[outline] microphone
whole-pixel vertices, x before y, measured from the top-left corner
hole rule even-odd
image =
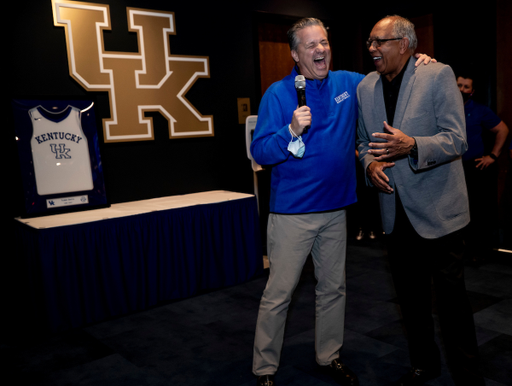
[[[295,78],[295,88],[297,93],[298,101],[298,105],[299,107],[306,106],[306,97],[305,93],[306,83],[305,77],[302,75],[297,75]],[[307,132],[310,127],[309,125],[304,128],[304,132]]]
[[[295,88],[297,93],[298,101],[298,106],[301,107],[306,105],[306,98],[305,94],[306,82],[305,77],[302,75],[297,75],[295,78]]]

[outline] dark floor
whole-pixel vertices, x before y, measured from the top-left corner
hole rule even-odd
[[[104,322],[55,336],[25,339],[9,339],[1,344],[2,379],[15,379],[3,385],[45,385],[50,386],[73,385],[143,386],[176,385],[215,385],[236,386],[255,385],[255,378],[251,375],[252,345],[259,300],[267,278],[262,276],[243,284],[164,305],[150,310]],[[345,342],[341,358],[359,375],[361,386],[389,385],[408,369],[408,360],[405,340],[384,250],[378,241],[362,241],[349,245],[347,269],[348,301],[346,316]],[[473,308],[482,359],[482,370],[489,386],[512,385],[512,255],[497,254],[478,267],[467,265],[466,284]],[[311,264],[307,263],[289,315],[281,366],[276,378],[278,385],[334,385],[333,381],[319,373],[314,358],[314,279]],[[444,366],[442,375],[428,385],[453,385],[448,370]]]

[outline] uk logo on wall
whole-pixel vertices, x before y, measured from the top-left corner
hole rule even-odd
[[[213,136],[213,116],[203,116],[184,96],[198,78],[209,78],[209,57],[171,55],[169,37],[176,34],[174,12],[127,8],[129,31],[137,33],[138,52],[132,53],[108,52],[104,49],[103,31],[111,29],[109,5],[61,0],[52,0],[54,25],[65,29],[69,70],[70,75],[88,92],[108,92],[110,107],[110,118],[103,119],[104,142],[116,142],[154,140],[153,120],[144,116],[145,112],[159,112],[168,120],[169,138],[198,137]]]

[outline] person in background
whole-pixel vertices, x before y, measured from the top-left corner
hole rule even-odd
[[[357,91],[359,111],[357,140],[360,157],[369,184],[378,188],[383,229],[386,234],[390,268],[398,298],[408,341],[411,369],[395,383],[402,386],[421,385],[441,374],[440,352],[435,340],[434,322],[432,316],[432,283],[449,363],[453,366],[455,382],[460,385],[484,385],[483,377],[478,373],[478,349],[472,312],[465,288],[464,275],[462,230],[469,222],[469,207],[461,157],[467,148],[462,97],[457,86],[452,68],[440,63],[415,67],[411,57],[418,44],[413,24],[401,16],[388,16],[377,23],[370,33],[367,46],[377,68],[360,83]]]
[[[475,75],[460,73],[457,79],[457,84],[463,97],[468,149],[462,157],[469,199],[471,221],[466,230],[465,241],[467,259],[475,264],[482,262],[490,253],[492,249],[492,232],[497,222],[495,215],[497,211],[497,161],[503,148],[509,132],[507,125],[488,107],[474,101],[473,96],[475,92]],[[486,151],[484,136],[489,133],[494,134],[494,140],[490,152]]]

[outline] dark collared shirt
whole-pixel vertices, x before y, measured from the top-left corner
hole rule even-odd
[[[392,127],[398,98],[400,89],[404,74],[407,68],[410,58],[408,59],[401,71],[395,78],[390,81],[387,80],[385,76],[381,76],[383,84],[383,93],[386,111],[387,117],[387,123]]]

